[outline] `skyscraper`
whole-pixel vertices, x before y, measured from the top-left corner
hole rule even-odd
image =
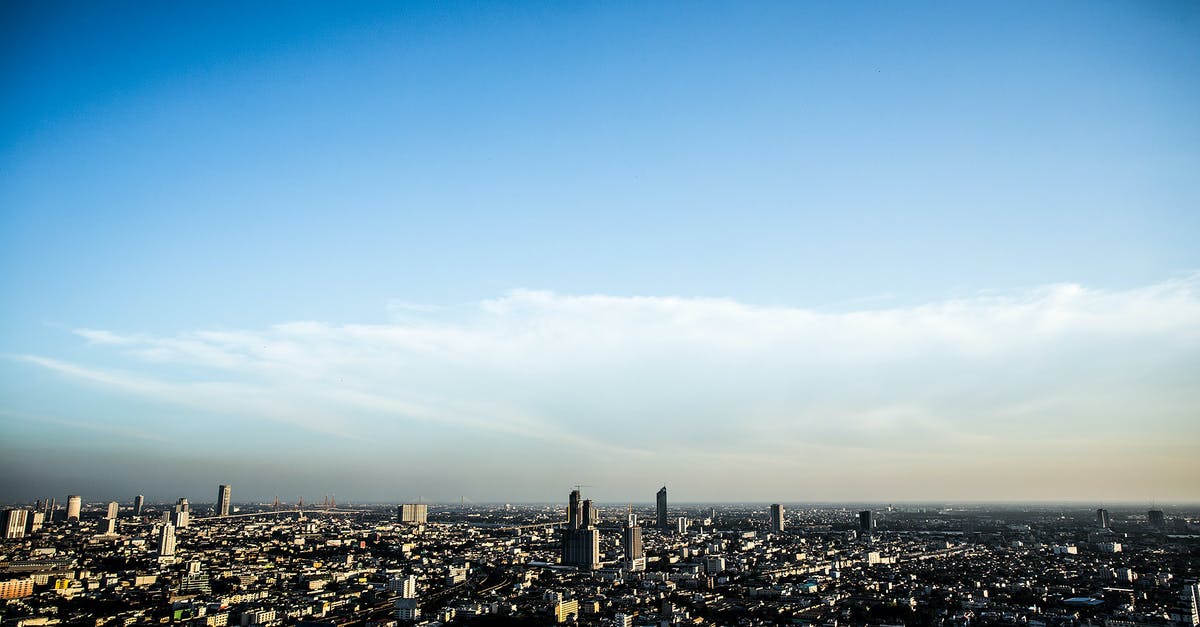
[[[118,519],[119,506],[116,501],[110,501],[107,506],[105,519],[115,520],[117,517]]]
[[[1148,511],[1148,520],[1151,527],[1158,529],[1165,527],[1165,516],[1162,510],[1153,509]]]
[[[81,497],[78,495],[68,495],[67,517],[67,521],[74,520],[78,521],[80,517],[81,507]]]
[[[1097,527],[1105,529],[1109,528],[1110,523],[1109,514],[1106,509],[1101,508],[1096,510],[1096,523]]]
[[[583,501],[582,510],[582,526],[587,527],[592,527],[598,525],[598,511],[593,505],[592,500],[587,499]]]
[[[583,524],[582,519],[581,496],[580,491],[578,489],[570,491],[567,516],[567,526],[571,529],[579,529]]]
[[[176,543],[175,536],[175,527],[169,523],[163,525],[160,531],[157,554],[159,558],[173,558],[175,554],[175,547]]]
[[[667,500],[667,489],[664,485],[657,493],[656,501],[657,507],[657,511],[656,526],[661,529],[665,529],[669,528]]]
[[[771,526],[771,530],[775,532],[783,532],[785,527],[784,512],[784,507],[780,504],[773,504],[770,506]]]
[[[23,538],[26,532],[28,512],[24,509],[9,509],[4,512],[2,530],[3,528],[3,539],[14,539]]]
[[[625,550],[625,561],[630,562],[646,558],[646,551],[642,547],[642,527],[637,525],[637,514],[629,514],[629,518],[625,518],[625,541],[622,546]]]
[[[226,484],[222,484],[218,486],[217,507],[217,516],[228,516],[230,509],[231,486]]]
[[[171,522],[174,527],[181,528],[185,528],[189,525],[190,517],[190,507],[187,498],[181,496],[174,507]]]
[[[411,503],[409,504],[404,504],[399,507],[399,522],[406,524],[422,525],[427,523],[428,505],[423,503]]]
[[[876,528],[876,522],[872,510],[864,510],[859,512],[859,523],[860,531],[864,533],[870,533]]]
[[[599,530],[588,520],[593,511],[590,500],[579,503],[580,494],[578,490],[573,490],[570,494],[569,500],[568,523],[566,528],[562,530],[561,551],[561,562],[565,565],[576,566],[583,570],[593,570],[599,565]]]
[[[139,494],[135,497],[134,502],[134,517],[141,517],[144,504],[144,496]]]

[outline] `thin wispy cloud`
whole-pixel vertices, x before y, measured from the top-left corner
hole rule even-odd
[[[190,331],[168,336],[89,329],[77,331],[99,358],[121,367],[82,365],[30,354],[23,360],[74,379],[133,395],[348,437],[400,432],[413,443],[440,429],[513,438],[528,452],[550,444],[638,464],[711,455],[753,463],[804,463],[858,454],[953,460],[970,476],[972,463],[1011,463],[1048,442],[1073,442],[1069,455],[1114,453],[1118,445],[1156,447],[1165,457],[1180,456],[1180,435],[1195,441],[1200,367],[1200,274],[1119,292],[1067,284],[903,307],[830,312],[798,307],[762,307],[725,299],[569,295],[519,289],[446,317],[438,309],[407,308],[405,317],[383,324],[283,323],[260,330]]]

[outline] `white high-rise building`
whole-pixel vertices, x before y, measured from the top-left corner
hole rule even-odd
[[[170,524],[164,524],[160,531],[158,548],[157,553],[159,558],[173,558],[175,554],[176,543],[175,532],[175,527]]]
[[[178,499],[173,511],[171,522],[176,528],[187,528],[190,518],[190,508],[188,501],[184,496]]]
[[[28,517],[28,510],[20,509],[10,509],[4,512],[3,535],[3,539],[16,539],[25,537]]]
[[[106,515],[106,519],[116,519],[118,516],[119,506],[116,501],[110,501],[107,506]]]
[[[67,521],[74,520],[78,521],[80,517],[81,507],[81,497],[78,495],[68,495],[67,517]]]
[[[428,509],[428,505],[423,503],[417,503],[413,504],[404,504],[399,507],[399,522],[410,524],[425,524],[427,520]]]

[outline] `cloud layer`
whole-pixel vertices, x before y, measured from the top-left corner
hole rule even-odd
[[[847,491],[903,478],[942,490],[944,498],[967,498],[974,486],[988,489],[980,498],[1021,498],[1016,485],[1032,474],[1050,486],[1030,498],[1057,496],[1111,460],[1136,456],[1143,471],[1121,488],[1123,494],[1151,481],[1153,489],[1189,497],[1176,473],[1200,471],[1189,455],[1200,440],[1200,303],[1198,274],[1137,289],[1104,292],[1069,284],[906,307],[834,312],[788,307],[761,307],[720,299],[564,295],[523,289],[464,307],[394,306],[389,324],[284,323],[260,330],[192,331],[166,336],[80,328],[97,359],[86,365],[43,356],[25,355],[26,362],[120,393],[247,420],[246,438],[290,427],[351,443],[396,438],[437,451],[448,447],[445,433],[459,434],[453,454],[527,460],[545,450],[568,451],[595,472],[609,464],[657,477],[696,465],[695,477],[717,486],[815,470]]]

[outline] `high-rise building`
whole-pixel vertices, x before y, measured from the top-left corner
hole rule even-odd
[[[669,526],[667,500],[667,489],[664,485],[657,493],[656,500],[657,513],[656,522],[656,526],[661,529],[667,529]]]
[[[3,539],[16,539],[25,537],[28,520],[28,512],[24,509],[9,509],[4,512],[2,529],[3,529]]]
[[[142,512],[144,505],[144,496],[139,494],[135,497],[134,502],[134,516],[139,518],[142,514]]]
[[[861,532],[870,534],[876,528],[876,522],[872,510],[864,510],[859,512],[859,528]]]
[[[216,513],[219,516],[228,516],[230,509],[231,486],[226,484],[220,484],[218,490]]]
[[[1165,519],[1164,512],[1161,510],[1153,509],[1148,511],[1148,515],[1149,525],[1154,528],[1159,529],[1165,527]]]
[[[187,498],[180,497],[173,509],[171,520],[171,524],[177,528],[184,528],[188,527],[190,520],[190,507]]]
[[[106,514],[105,518],[114,520],[118,518],[119,506],[116,501],[110,501],[107,506]]]
[[[1097,527],[1105,529],[1109,528],[1110,523],[1109,512],[1105,509],[1101,508],[1096,510],[1096,523]]]
[[[599,530],[587,520],[593,510],[589,501],[579,502],[579,490],[573,490],[569,497],[568,526],[562,530],[561,551],[561,562],[565,565],[575,566],[585,570],[594,570],[599,565]]]
[[[568,508],[567,525],[569,529],[577,529],[583,526],[582,518],[583,519],[580,490],[576,489],[571,491],[569,497]]]
[[[771,526],[771,530],[775,532],[783,532],[785,527],[784,512],[784,508],[782,504],[773,504],[770,506]]]
[[[399,522],[407,524],[420,525],[426,524],[428,512],[428,505],[423,503],[412,503],[408,504],[402,504],[399,508]]]
[[[636,515],[629,513],[623,531],[623,541],[624,559],[630,571],[644,570],[646,563],[642,538],[641,528],[638,524]]]
[[[81,497],[78,495],[68,495],[67,516],[67,521],[74,520],[78,521],[80,517],[81,507]]]
[[[162,526],[160,532],[157,553],[158,557],[163,558],[170,558],[174,557],[176,544],[175,533],[175,527],[169,523]]]
[[[27,517],[26,533],[29,534],[40,530],[44,523],[46,515],[44,511],[32,511]]]
[[[676,532],[680,534],[685,534],[690,523],[689,519],[686,517],[678,517],[676,520]]]
[[[111,536],[116,535],[116,526],[117,518],[104,518],[104,528],[103,535]]]
[[[589,527],[598,525],[598,510],[593,505],[592,500],[588,499],[583,501],[582,510],[582,526]]]

